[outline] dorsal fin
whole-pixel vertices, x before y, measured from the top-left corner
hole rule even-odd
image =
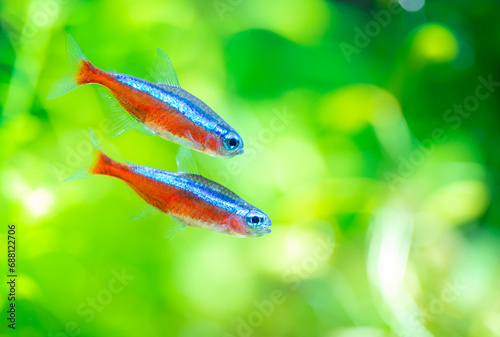
[[[155,81],[155,82],[159,83],[163,83],[172,86],[180,87],[180,85],[176,73],[172,64],[170,60],[164,51],[159,48],[157,50],[156,56],[151,68],[151,75]]]

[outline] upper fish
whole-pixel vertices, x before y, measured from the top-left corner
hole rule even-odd
[[[112,95],[123,109],[118,109],[122,112],[111,117],[109,135],[114,137],[133,128],[146,133],[156,135],[185,147],[217,157],[229,158],[244,152],[244,143],[239,134],[204,102],[180,87],[175,71],[169,57],[159,48],[151,72],[156,83],[129,75],[106,71],[97,68],[87,59],[74,39],[68,34],[67,43],[67,51],[70,68],[70,72],[56,83],[48,95],[48,100],[64,94],[82,85],[93,83],[101,85],[109,89]]]

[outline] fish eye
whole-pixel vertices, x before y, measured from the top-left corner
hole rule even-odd
[[[246,219],[247,224],[251,227],[257,227],[263,224],[264,222],[264,216],[261,214],[255,211],[252,211],[247,214]]]
[[[239,148],[241,143],[239,136],[232,132],[228,132],[224,137],[223,143],[226,149],[231,151],[235,150]]]

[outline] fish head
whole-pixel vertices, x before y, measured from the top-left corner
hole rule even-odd
[[[221,144],[219,147],[219,154],[221,157],[228,158],[244,153],[244,144],[242,139],[236,132],[232,131],[228,131],[228,132],[221,136]]]
[[[272,224],[269,216],[257,208],[252,208],[254,209],[249,210],[247,214],[243,218],[245,224],[245,228],[249,236],[257,237],[262,236],[271,232],[270,228]]]

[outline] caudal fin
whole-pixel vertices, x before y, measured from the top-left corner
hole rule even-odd
[[[49,93],[47,98],[52,99],[60,96],[76,88],[80,85],[88,83],[85,79],[89,71],[93,66],[88,60],[73,37],[68,34],[66,48],[69,67],[68,72],[54,84]]]
[[[81,179],[89,177],[95,174],[101,174],[104,166],[108,158],[102,150],[97,138],[91,128],[89,126],[89,131],[91,136],[92,146],[93,148],[92,155],[87,165],[86,165],[64,180],[64,182],[68,181]]]

